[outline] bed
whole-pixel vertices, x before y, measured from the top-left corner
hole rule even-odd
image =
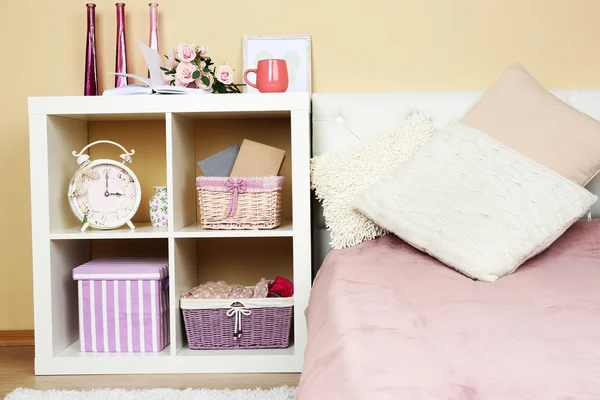
[[[600,292],[596,286],[600,279],[600,220],[579,221],[546,251],[530,260],[514,274],[492,284],[470,280],[391,235],[342,250],[329,250],[329,239],[319,207],[316,201],[313,208],[315,279],[307,312],[308,344],[297,399],[501,400],[583,400],[600,398]],[[342,149],[373,136],[385,133],[415,107],[428,114],[438,127],[445,126],[450,119],[459,117],[481,96],[482,92],[455,93],[313,94],[313,155]],[[552,91],[559,98],[595,118],[600,120],[600,90]],[[600,194],[600,177],[596,178],[586,186],[593,193]],[[592,218],[600,216],[600,206],[597,202],[592,209]]]

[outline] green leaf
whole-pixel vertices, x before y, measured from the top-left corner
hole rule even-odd
[[[210,69],[205,67],[203,70],[203,72],[208,72],[206,73],[210,72]]]
[[[170,71],[168,68],[161,66],[160,69],[167,72]]]
[[[204,85],[209,86],[210,82],[208,78],[209,77],[203,76],[202,75],[202,79],[201,79]]]
[[[196,78],[200,77],[200,72],[198,71],[194,71],[192,75],[193,80],[194,79],[198,79]]]

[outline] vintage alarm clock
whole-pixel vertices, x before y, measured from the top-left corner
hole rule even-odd
[[[141,199],[141,187],[138,179],[131,169],[124,164],[132,162],[131,156],[135,153],[133,149],[129,151],[119,144],[108,140],[100,140],[87,145],[80,152],[72,151],[73,156],[77,157],[78,168],[70,182],[68,190],[68,198],[72,211],[83,224],[81,231],[85,231],[89,227],[100,229],[113,229],[127,224],[131,229],[135,229],[131,219],[138,210]],[[88,149],[96,144],[111,144],[120,148],[124,153],[120,155],[121,161],[105,159],[90,160],[89,155],[83,153]]]

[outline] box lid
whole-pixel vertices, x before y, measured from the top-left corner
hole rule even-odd
[[[100,258],[92,260],[73,269],[73,280],[159,280],[168,276],[168,258]]]

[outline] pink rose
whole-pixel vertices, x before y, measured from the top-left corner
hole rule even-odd
[[[171,49],[167,54],[167,68],[170,70],[174,69],[176,67],[177,63],[174,49]]]
[[[182,83],[188,84],[194,81],[193,73],[198,70],[196,66],[190,63],[186,62],[180,62],[176,68],[176,79]]]
[[[214,82],[214,78],[212,74],[203,72],[200,77],[195,80],[195,83],[198,88],[205,90],[209,90],[211,89]],[[201,81],[203,76],[207,77],[209,81],[209,85],[208,86],[204,84],[205,83]]]
[[[207,56],[208,51],[207,47],[203,46],[200,46],[198,50],[198,52],[199,52],[201,56]]]
[[[215,78],[222,83],[227,85],[232,83],[234,79],[234,75],[233,70],[230,66],[224,64],[218,67],[215,72]]]
[[[182,43],[178,45],[177,50],[177,55],[180,61],[183,62],[189,62],[193,61],[196,57],[196,46],[192,44],[186,43]]]

